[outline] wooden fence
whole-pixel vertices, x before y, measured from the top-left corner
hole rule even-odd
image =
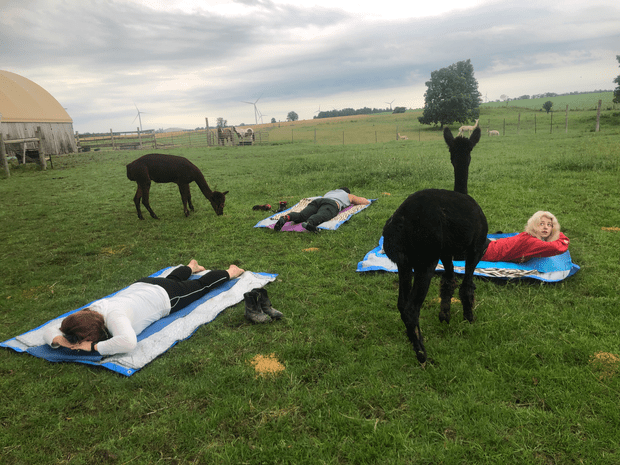
[[[77,131],[75,135],[78,152],[105,150],[125,150],[150,148],[155,149],[168,149],[178,147],[198,147],[224,145],[244,145],[265,144],[269,142],[269,133],[265,131],[256,131],[253,138],[240,138],[234,133],[232,139],[218,140],[216,129],[206,129],[157,133],[153,130],[146,130],[140,131],[138,127],[137,131],[125,132],[115,132],[111,129],[109,134],[93,136],[80,136]]]

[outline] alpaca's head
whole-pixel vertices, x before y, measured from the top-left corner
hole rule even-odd
[[[444,140],[448,146],[451,158],[451,162],[454,168],[455,186],[454,190],[463,193],[467,194],[467,186],[468,170],[471,159],[471,152],[475,146],[479,141],[481,137],[481,129],[476,127],[469,138],[461,135],[455,138],[449,128],[444,128]]]
[[[225,196],[230,191],[222,192],[214,191],[209,199],[212,206],[217,216],[223,215],[223,212],[225,204]]]

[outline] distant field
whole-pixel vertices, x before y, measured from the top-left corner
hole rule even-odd
[[[552,101],[553,105],[552,110],[556,111],[565,110],[567,104],[569,107],[569,111],[578,110],[596,110],[599,100],[602,100],[602,109],[607,110],[620,109],[620,104],[613,104],[613,92],[602,92],[598,93],[593,93],[542,98],[522,100],[513,100],[506,102],[490,102],[482,104],[481,108],[517,107],[537,110],[542,108],[543,104],[548,101]]]

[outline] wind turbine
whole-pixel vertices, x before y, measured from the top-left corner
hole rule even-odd
[[[262,97],[262,93],[257,100],[253,102],[242,101],[242,103],[252,104],[254,106],[255,120],[255,124],[258,124],[258,119],[261,115],[260,116],[260,112],[257,107],[256,104],[260,99]]]
[[[132,122],[133,125],[133,121],[134,123],[136,119],[139,119],[140,127],[140,131],[142,131],[141,114],[146,112],[141,112],[138,108],[136,104],[134,102],[134,106],[135,106],[137,111],[137,115]]]
[[[383,102],[386,103],[390,105],[390,109],[392,112],[392,103],[393,103],[395,99],[390,102]]]

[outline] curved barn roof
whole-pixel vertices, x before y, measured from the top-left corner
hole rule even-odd
[[[0,70],[0,122],[62,122],[68,122],[72,123],[72,119],[56,99],[44,89],[30,80],[11,72]]]

